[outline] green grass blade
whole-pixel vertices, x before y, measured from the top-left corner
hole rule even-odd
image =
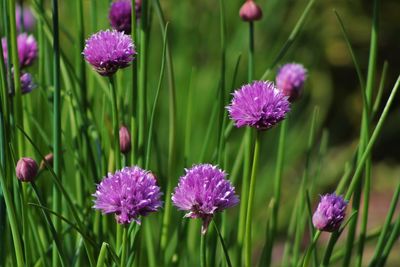
[[[400,183],[399,183],[393,196],[388,213],[387,214],[382,230],[379,236],[379,238],[377,244],[376,243],[374,254],[371,261],[369,265],[371,267],[375,266],[379,260],[382,254],[384,247],[386,243],[385,240],[387,237],[391,223],[400,195]]]

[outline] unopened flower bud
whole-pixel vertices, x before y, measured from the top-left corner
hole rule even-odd
[[[23,182],[33,182],[37,174],[38,170],[38,166],[35,160],[31,159],[33,158],[24,157],[19,160],[16,167],[16,175],[19,180]]]
[[[342,196],[338,196],[334,194],[328,194],[321,196],[320,202],[315,212],[314,212],[312,220],[314,227],[322,231],[331,232],[338,231],[345,217],[345,213],[347,205],[347,203]]]
[[[121,126],[119,131],[120,147],[120,151],[124,154],[126,154],[130,152],[131,148],[131,137],[128,128],[124,126]]]
[[[260,6],[256,4],[253,0],[247,0],[242,6],[240,10],[239,14],[242,19],[242,20],[251,22],[252,21],[256,21],[261,19],[262,17],[262,10]]]
[[[50,153],[45,156],[44,160],[41,161],[40,165],[40,169],[44,169],[46,168],[46,164],[51,167],[53,166],[53,163],[54,157],[53,153]]]

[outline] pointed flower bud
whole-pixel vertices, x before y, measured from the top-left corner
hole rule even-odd
[[[27,157],[22,157],[18,162],[16,168],[16,175],[19,180],[23,182],[33,182],[37,174],[38,170],[38,166],[36,162],[36,161],[31,158]]]
[[[125,126],[121,126],[119,130],[120,146],[120,151],[124,154],[129,153],[131,149],[131,137],[128,128]]]
[[[247,0],[242,6],[240,10],[239,14],[243,21],[248,21],[248,22],[260,20],[262,17],[262,10],[260,6],[256,4],[253,0]]]
[[[345,217],[345,211],[348,203],[344,200],[342,196],[338,196],[333,193],[332,194],[328,194],[321,196],[320,202],[314,214],[312,219],[314,227],[321,231],[332,232],[337,231],[340,227]]]
[[[44,160],[41,161],[40,165],[40,169],[44,169],[46,168],[46,164],[52,167],[53,165],[54,156],[53,153],[50,153],[45,156]]]

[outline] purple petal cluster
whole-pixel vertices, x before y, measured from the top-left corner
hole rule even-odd
[[[95,70],[102,76],[111,76],[119,69],[129,66],[133,60],[136,53],[134,44],[130,36],[115,30],[107,30],[105,31],[101,31],[92,35],[87,41],[83,53],[85,60],[92,65]]]
[[[22,94],[26,94],[29,93],[36,88],[36,84],[33,82],[33,78],[31,74],[29,73],[22,73],[20,77],[21,86],[21,90]]]
[[[345,217],[345,213],[347,205],[347,203],[342,196],[338,196],[334,193],[328,194],[321,196],[320,202],[315,212],[312,219],[314,227],[322,231],[333,232],[338,230]]]
[[[305,81],[307,77],[307,70],[300,64],[293,63],[289,63],[284,65],[280,68],[276,77],[276,85],[285,95],[289,97],[289,101],[292,102],[298,99],[302,95],[303,87]]]
[[[114,213],[119,224],[128,224],[134,221],[139,224],[141,223],[139,216],[145,216],[151,212],[155,212],[160,209],[162,205],[160,188],[157,186],[155,177],[149,172],[135,166],[133,167],[126,167],[114,174],[109,174],[97,186],[97,191],[92,195],[96,198],[94,208],[102,211],[103,214],[107,214]]]
[[[181,210],[188,211],[185,217],[194,218],[200,218],[203,220],[202,233],[205,234],[208,226],[214,214],[230,207],[237,205],[239,201],[238,197],[235,193],[235,189],[226,178],[226,173],[217,167],[209,164],[200,164],[186,170],[186,174],[180,178],[178,186],[176,187],[172,197],[173,204]]]
[[[18,52],[20,67],[23,68],[27,67],[33,64],[33,63],[37,57],[38,53],[38,48],[37,43],[33,35],[29,35],[25,33],[18,34],[17,41]],[[2,42],[3,54],[4,59],[7,63],[8,57],[7,41],[6,38],[2,38]]]
[[[18,31],[21,31],[22,30],[21,23],[22,21],[24,31],[32,31],[35,25],[35,19],[31,11],[28,7],[24,6],[21,10],[21,8],[18,4],[16,7],[16,27]]]
[[[234,120],[236,127],[250,126],[259,130],[265,130],[270,128],[285,118],[290,109],[290,104],[286,96],[282,92],[278,90],[272,82],[266,81],[256,81],[252,83],[242,86],[241,89],[237,90],[233,93],[233,98],[231,104],[227,107],[231,119]]]
[[[132,4],[131,0],[119,0],[112,3],[109,12],[109,18],[111,26],[115,30],[123,32],[127,34],[131,34],[131,26]],[[135,0],[135,6],[136,18],[140,18],[141,6],[141,0]]]

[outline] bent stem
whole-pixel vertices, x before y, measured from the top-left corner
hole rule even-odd
[[[256,172],[258,166],[260,146],[260,139],[258,131],[256,133],[254,151],[253,158],[253,162],[250,180],[250,184],[248,202],[246,220],[245,243],[245,266],[249,267],[252,266],[251,263],[252,246],[251,245],[251,226],[253,214],[254,199]]]

